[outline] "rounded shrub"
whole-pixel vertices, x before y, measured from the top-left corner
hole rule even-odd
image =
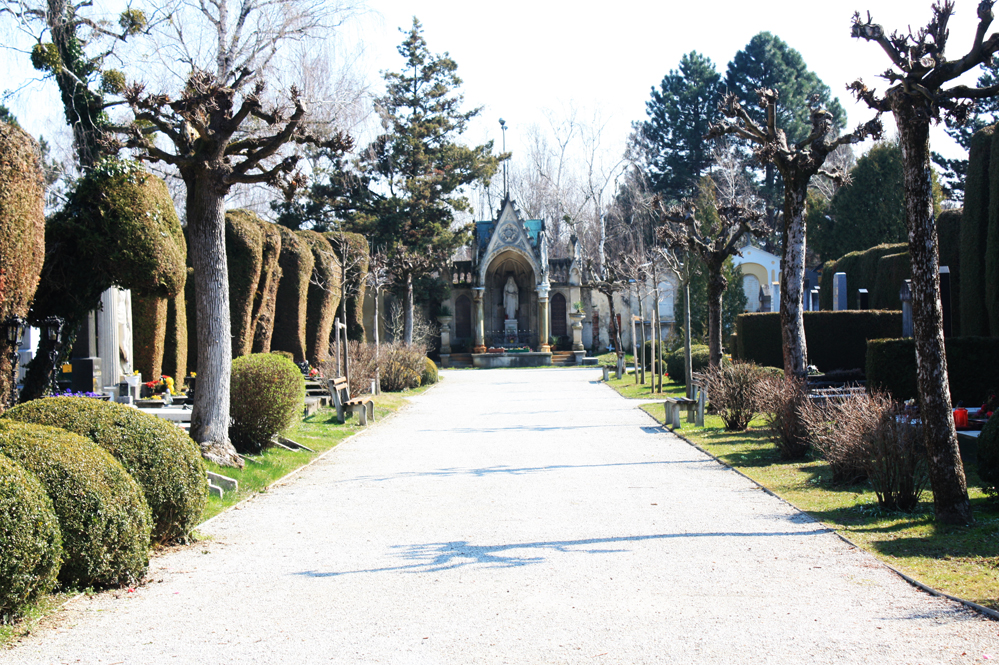
[[[58,578],[63,585],[74,587],[107,587],[133,583],[141,579],[147,569],[151,522],[148,506],[137,483],[110,454],[84,437],[61,429],[0,419],[0,453],[10,458],[35,475],[46,489],[58,519],[63,541],[64,559]]]
[[[300,369],[289,359],[273,353],[247,355],[234,360],[232,367],[230,411],[232,422],[229,432],[231,441],[239,453],[256,453],[268,445],[271,438],[291,426],[303,409],[305,393],[305,381]]]
[[[981,478],[983,491],[993,496],[999,496],[999,412],[996,412],[988,421],[982,430],[977,443],[977,466],[979,477]]]
[[[54,586],[62,557],[62,537],[51,500],[43,487],[36,477],[8,458],[0,454],[0,622],[8,622],[19,615],[20,611]]]
[[[685,383],[684,356],[684,350],[682,347],[670,353],[666,354],[666,370],[672,380],[678,383]],[[708,368],[710,363],[709,358],[709,347],[705,345],[691,345],[691,360],[693,372],[701,372]]]
[[[152,536],[158,543],[186,538],[198,522],[207,499],[208,487],[206,473],[198,446],[182,429],[165,420],[123,405],[94,399],[70,397],[53,397],[24,403],[7,412],[4,417],[23,422],[58,427],[85,437],[114,456],[140,485],[150,508],[153,522]]]
[[[426,358],[425,368],[421,376],[421,381],[420,385],[429,385],[437,383],[439,380],[439,374],[438,367],[432,359]]]

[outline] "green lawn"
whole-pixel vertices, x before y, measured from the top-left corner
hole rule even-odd
[[[663,383],[662,392],[654,392],[652,372],[645,372],[645,384],[637,383],[634,374],[630,373],[626,374],[620,379],[615,379],[613,370],[606,384],[625,397],[632,399],[661,399],[668,396],[673,397],[682,397],[686,395],[684,384],[667,381]],[[662,417],[662,408],[657,414]]]
[[[936,589],[999,610],[999,502],[991,501],[983,494],[973,464],[966,466],[970,495],[977,523],[970,527],[955,527],[936,524],[933,519],[932,496],[928,490],[914,513],[880,510],[874,493],[867,484],[844,486],[833,485],[828,465],[821,460],[785,461],[780,459],[760,420],[756,420],[746,432],[726,432],[719,417],[708,415],[702,429],[683,422],[682,435],[722,462],[738,470],[895,568]],[[664,414],[658,405],[642,405],[645,410],[661,422]]]

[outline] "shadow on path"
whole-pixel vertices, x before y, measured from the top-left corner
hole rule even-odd
[[[780,536],[810,536],[831,533],[830,529],[817,527],[811,530],[770,532],[719,532],[660,534],[558,541],[546,541],[485,546],[472,545],[467,541],[457,541],[399,546],[392,548],[401,551],[397,556],[413,563],[396,566],[348,571],[301,571],[293,575],[317,578],[324,578],[361,573],[401,572],[422,573],[439,572],[476,564],[497,568],[516,567],[540,563],[546,559],[542,556],[517,556],[509,553],[518,550],[547,550],[566,553],[601,554],[617,553],[629,551],[621,548],[602,548],[601,545],[679,538],[728,537],[734,538]]]
[[[629,462],[583,465],[552,465],[536,467],[518,467],[498,466],[472,469],[466,468],[447,468],[430,471],[414,471],[382,476],[362,476],[339,481],[339,483],[363,482],[367,481],[382,482],[409,478],[428,477],[443,477],[466,476],[484,477],[495,474],[522,475],[548,471],[571,469],[609,468],[616,467],[658,465],[687,464],[700,464],[710,467],[725,469],[714,460],[705,458],[701,459],[640,462]]]

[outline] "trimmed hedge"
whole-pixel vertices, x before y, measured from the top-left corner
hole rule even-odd
[[[999,339],[983,337],[953,337],[945,339],[949,383],[952,403],[963,402],[971,407],[981,404],[985,397],[999,387]],[[869,389],[886,389],[898,400],[918,398],[916,371],[915,347],[913,338],[895,338],[891,339],[871,339],[868,343],[866,366],[867,385]]]
[[[174,378],[178,387],[182,385],[184,379],[187,375],[188,351],[188,332],[187,323],[186,286],[174,297],[167,300],[166,332],[165,336],[162,369],[163,374]]]
[[[0,452],[37,476],[51,498],[62,534],[65,557],[58,578],[63,585],[78,588],[115,586],[133,583],[141,579],[147,569],[150,540],[150,517],[149,508],[137,483],[111,455],[84,437],[61,429],[0,419]]]
[[[426,366],[421,378],[420,386],[436,384],[439,380],[439,371],[437,365],[432,359],[426,357]]]
[[[13,315],[25,317],[36,290],[43,264],[45,249],[44,190],[37,142],[18,127],[0,121],[0,322]],[[0,355],[0,397],[10,395],[10,383],[13,373],[9,355],[5,350]],[[6,400],[0,398],[0,411]]]
[[[366,338],[363,313],[364,295],[366,287],[366,281],[370,266],[370,247],[366,238],[361,234],[346,232],[327,232],[326,235],[339,261],[347,265],[346,280],[342,290],[346,295],[345,308],[348,340],[364,342]],[[346,254],[342,251],[341,244],[346,244]]]
[[[981,283],[983,287],[983,297],[978,306],[984,305],[987,312],[988,331],[981,333],[995,337],[999,336],[999,142],[993,132],[989,169],[989,201],[987,227],[984,231],[983,244],[979,249],[983,254],[983,265],[984,279]]]
[[[133,368],[140,372],[145,381],[156,380],[163,374],[163,363],[167,325],[168,299],[157,296],[144,296],[132,291],[131,296],[133,347]]]
[[[232,338],[232,354],[234,358],[252,352],[253,338],[252,317],[254,300],[257,290],[262,268],[263,242],[263,233],[258,216],[248,210],[231,210],[225,212],[225,237],[229,283],[230,315]]]
[[[62,537],[51,500],[39,480],[6,456],[0,455],[0,623],[8,623],[37,598],[53,589],[59,571],[62,554]]]
[[[311,248],[292,231],[284,227],[278,227],[281,237],[281,245],[279,264],[282,273],[277,291],[271,350],[282,350],[292,353],[296,362],[304,362],[306,355],[305,343],[306,339],[307,301],[310,280],[314,265],[314,260]]]
[[[187,359],[186,363],[188,372],[196,372],[198,360],[197,323],[197,318],[194,285],[193,268],[189,267],[187,270],[187,277],[184,292],[185,316],[187,323]]]
[[[667,353],[665,357],[666,363],[666,370],[671,380],[677,383],[685,383],[685,371],[684,367],[685,359],[684,349],[682,347],[674,351]],[[710,366],[709,347],[705,345],[691,345],[691,363],[693,372],[702,372]]]
[[[873,290],[869,292],[871,303],[877,302],[883,309],[901,309],[899,294],[904,281],[911,278],[911,265],[909,253],[905,251],[900,253],[883,255],[877,262],[877,274]]]
[[[277,292],[282,273],[279,263],[281,248],[281,234],[278,225],[260,220],[259,224],[262,232],[262,264],[261,273],[254,299],[252,319],[253,342],[252,353],[266,353],[270,351],[273,332]]]
[[[943,211],[938,215],[936,220],[939,249],[939,265],[948,267],[950,271],[951,297],[951,337],[962,337],[960,317],[961,299],[960,235],[963,216],[963,210],[959,208]]]
[[[205,468],[197,445],[185,432],[168,421],[123,405],[94,399],[70,397],[53,397],[24,403],[9,411],[4,417],[21,422],[58,427],[83,436],[113,455],[141,486],[150,509],[153,521],[152,537],[159,543],[186,538],[197,524],[207,499],[208,487]]]
[[[232,366],[230,409],[232,420],[229,431],[231,441],[240,454],[255,453],[270,445],[271,438],[291,426],[303,409],[305,396],[305,380],[300,369],[290,360],[275,353],[253,354],[234,359]]]
[[[960,259],[962,276],[965,287],[961,293],[960,308],[961,330],[963,336],[984,336],[989,334],[987,312],[985,306],[985,252],[987,244],[990,209],[990,193],[989,176],[993,138],[995,125],[982,128],[973,135],[970,146],[967,176],[965,184],[965,195],[960,234]]]
[[[296,233],[310,249],[314,259],[312,275],[308,286],[306,328],[306,357],[312,365],[317,365],[329,358],[330,340],[336,314],[341,298],[341,266],[328,240],[320,233],[309,230],[303,230]]]
[[[873,298],[878,275],[878,261],[884,256],[906,252],[908,248],[905,243],[879,245],[863,251],[851,252],[836,260],[826,262],[823,267],[820,285],[820,307],[824,310],[833,310],[833,276],[838,272],[845,272],[847,276],[848,307],[855,308],[857,290],[863,288],[868,289],[872,296],[870,304],[871,309],[890,309],[898,306],[898,291],[895,292],[894,299],[887,302],[880,302]]]
[[[978,438],[977,447],[977,470],[982,483],[982,489],[992,496],[999,496],[999,413],[995,413],[989,419]]]
[[[902,329],[902,316],[900,311],[857,310],[804,312],[804,323],[809,364],[817,366],[822,372],[866,368],[867,350],[867,340],[899,335]],[[740,360],[773,367],[783,367],[782,338],[779,312],[741,314],[736,319]]]

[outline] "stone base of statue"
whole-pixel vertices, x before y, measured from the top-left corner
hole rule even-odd
[[[504,319],[504,337],[512,335],[517,335],[518,329],[518,321],[515,319]]]

